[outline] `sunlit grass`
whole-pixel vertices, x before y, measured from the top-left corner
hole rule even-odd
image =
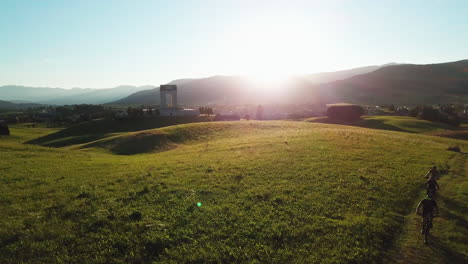
[[[176,147],[167,151],[124,156],[95,151],[106,145],[97,145],[85,151],[25,145],[16,142],[31,139],[37,130],[12,129],[13,135],[21,133],[15,140],[0,138],[1,160],[0,208],[4,217],[0,218],[0,263],[32,262],[129,263],[134,262],[183,263],[236,262],[278,263],[299,262],[313,263],[378,262],[384,256],[385,249],[401,228],[406,210],[419,193],[421,180],[428,166],[434,164],[446,169],[448,160],[455,154],[445,149],[455,142],[465,148],[464,142],[427,136],[304,122],[223,122],[182,125],[155,130],[168,134]],[[126,135],[129,139],[146,131]]]

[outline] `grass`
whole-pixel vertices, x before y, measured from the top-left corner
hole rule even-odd
[[[196,141],[207,142],[216,138],[224,137],[237,136],[236,131],[238,127],[236,123],[223,122],[225,123],[201,123],[197,124],[173,126],[157,129],[152,129],[129,133],[120,134],[91,142],[91,143],[79,145],[78,148],[84,149],[93,148],[103,149],[115,154],[128,155],[163,151],[175,148],[179,144]]]
[[[99,119],[81,123],[53,133],[28,141],[27,143],[53,147],[61,147],[87,143],[115,135],[121,133],[138,131],[180,124],[198,122],[207,121],[208,117],[168,117],[156,116],[158,117],[123,120]]]
[[[443,137],[457,139],[464,140],[468,140],[468,129],[466,130],[454,131],[436,132],[430,133],[430,135]]]
[[[448,130],[449,131],[457,130],[458,128],[453,126],[441,123],[435,122],[419,119],[413,117],[399,116],[364,116],[362,120],[347,123],[343,123],[343,125],[348,125],[368,128],[377,129],[389,130],[396,131],[414,133],[440,133]],[[310,118],[305,120],[309,122],[326,123],[334,123],[326,117],[321,117],[319,118]]]
[[[406,222],[408,210],[418,196],[422,177],[429,165],[435,164],[443,168],[455,168],[458,164],[451,164],[455,155],[465,155],[445,150],[456,143],[466,150],[468,144],[458,140],[345,126],[301,122],[269,121],[265,122],[223,122],[180,125],[156,130],[112,135],[108,138],[82,144],[70,145],[66,148],[52,148],[20,143],[53,132],[40,128],[25,129],[12,127],[12,137],[1,137],[0,182],[0,263],[7,263],[261,263],[378,263],[391,257],[389,251]],[[144,147],[162,134],[175,146],[158,152],[152,147],[127,156],[117,155],[113,145],[125,149],[137,142]],[[454,253],[466,255],[466,238],[461,238],[457,244],[449,244]],[[464,190],[451,195],[465,199]],[[467,184],[463,174],[458,185]],[[407,244],[401,244],[404,251]]]
[[[399,254],[396,255],[394,262],[401,263],[468,263],[468,205],[468,183],[466,180],[466,175],[468,171],[468,160],[465,154],[453,154],[449,164],[454,169],[448,175],[443,175],[439,183],[441,189],[436,196],[438,205],[440,208],[440,214],[434,220],[434,227],[431,231],[428,245],[424,245],[420,234],[421,224],[421,217],[415,215],[412,209],[406,217],[405,231],[398,241]],[[422,199],[423,193],[419,198]]]

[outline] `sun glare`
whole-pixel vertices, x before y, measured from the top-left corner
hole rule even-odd
[[[313,70],[317,64],[321,63],[322,59],[326,57],[319,43],[316,39],[319,33],[311,31],[299,21],[283,21],[271,20],[271,23],[250,23],[246,26],[233,31],[233,35],[225,42],[231,52],[227,56],[226,62],[229,68],[240,69],[241,75],[246,76],[247,80],[266,89],[272,89],[279,88],[293,76],[305,73],[313,72]]]
[[[269,90],[271,91],[280,89],[284,86],[291,77],[290,75],[285,74],[278,72],[265,72],[261,73],[258,73],[252,74],[245,76],[246,80],[260,90]]]

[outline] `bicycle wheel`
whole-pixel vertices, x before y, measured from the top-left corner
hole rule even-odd
[[[424,243],[427,244],[428,242],[428,238],[430,227],[430,221],[429,216],[425,216],[423,220],[423,228],[422,226],[423,233],[422,231],[424,238]]]

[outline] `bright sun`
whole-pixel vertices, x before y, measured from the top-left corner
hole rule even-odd
[[[320,59],[327,55],[323,54],[319,55],[313,53],[317,51],[313,46],[317,44],[314,38],[316,35],[300,23],[296,21],[291,23],[281,20],[281,23],[276,20],[269,24],[265,23],[250,23],[246,26],[238,29],[233,32],[226,44],[231,52],[227,56],[226,62],[232,69],[240,69],[241,75],[245,76],[251,82],[269,89],[280,88],[291,76],[311,72],[311,67],[315,64],[320,63]],[[310,59],[310,54],[314,54],[314,59]]]
[[[247,81],[256,86],[257,89],[266,90],[272,90],[281,89],[287,82],[291,76],[289,75],[284,74],[280,72],[275,73],[269,72],[266,72],[262,73],[258,73],[250,74],[246,76],[245,77]]]

